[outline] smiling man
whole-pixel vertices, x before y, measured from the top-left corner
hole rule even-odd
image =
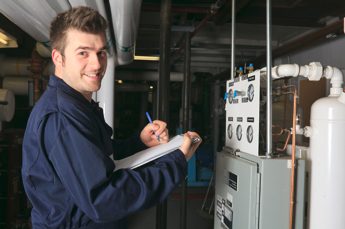
[[[201,142],[191,145],[191,140],[189,135],[199,137],[197,133],[191,132],[186,133],[181,148],[157,160],[154,166],[142,168],[135,171],[127,169],[121,169],[114,172],[115,164],[109,157],[112,153],[115,159],[120,159],[133,154],[143,149],[168,142],[168,132],[165,122],[155,120],[152,124],[148,124],[141,132],[124,141],[111,140],[112,129],[105,123],[102,110],[92,99],[92,93],[100,89],[102,79],[106,70],[107,60],[107,49],[105,35],[107,23],[99,13],[88,7],[77,7],[58,14],[51,23],[50,37],[52,46],[52,58],[55,65],[55,75],[51,75],[47,89],[35,106],[30,116],[24,138],[23,149],[23,161],[22,174],[25,190],[33,206],[31,213],[33,228],[127,228],[127,216],[135,212],[143,210],[156,205],[165,199],[183,180],[187,174],[187,162]],[[157,142],[156,135],[162,140]]]

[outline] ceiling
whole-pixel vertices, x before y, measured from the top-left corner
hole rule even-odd
[[[232,0],[217,1],[213,0],[172,0],[171,26],[174,31],[171,32],[171,71],[183,71],[184,65],[184,50],[178,51],[184,42],[184,32],[174,30],[178,29],[197,28],[205,18],[210,17],[191,38],[191,72],[208,72],[215,75],[230,68],[231,56],[231,16]],[[307,47],[333,37],[342,35],[343,26],[340,22],[345,15],[345,0],[273,0],[272,5],[272,50],[279,50],[274,55],[284,55],[290,52],[298,50],[299,46]],[[258,65],[264,64],[266,48],[266,0],[236,0],[235,65],[240,66],[253,62]],[[143,0],[138,35],[136,45],[136,55],[145,56],[159,56],[160,36],[160,0]],[[8,32],[17,39],[19,49],[1,49],[0,52],[8,56],[29,57],[35,44],[34,40],[4,16],[0,13],[0,28]],[[135,61],[129,65],[118,67],[121,69],[158,70],[158,61]],[[333,23],[339,23],[334,28],[327,29]],[[216,2],[221,6],[218,10],[213,6]],[[109,0],[105,0],[105,5],[109,6]]]
[[[313,37],[303,42],[311,42],[319,36],[324,36],[330,33],[340,35],[341,26],[331,29],[324,34],[318,34],[319,31],[333,23],[340,21],[345,15],[345,1],[339,0],[273,0],[272,5],[272,33],[271,38],[272,50],[289,44],[296,39],[302,39],[309,34]],[[221,1],[221,6],[192,38],[191,45],[191,64],[193,72],[209,72],[216,74],[230,68],[231,56],[231,22],[232,0]],[[240,66],[253,61],[257,64],[263,64],[266,48],[266,0],[236,0],[235,65]],[[160,14],[159,10],[161,1],[155,0],[143,0],[136,50],[136,55],[159,55],[159,47],[160,37],[159,32]],[[172,0],[172,26],[193,26],[197,28],[201,21],[206,18],[216,0]],[[184,32],[172,31],[171,36],[171,43],[172,71],[183,71],[184,61],[183,50],[176,55],[184,40]],[[143,64],[136,61],[130,65],[123,67],[156,68],[155,64],[151,63]],[[302,43],[292,46],[295,48]],[[285,51],[279,55],[289,53]]]

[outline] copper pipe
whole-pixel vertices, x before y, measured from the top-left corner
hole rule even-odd
[[[296,86],[292,85],[290,86],[285,86],[285,88],[294,88],[294,94],[293,113],[293,128],[292,143],[292,147],[291,166],[291,181],[290,200],[290,219],[289,228],[292,229],[293,227],[293,217],[294,209],[293,211],[294,205],[294,194],[295,174],[295,167],[296,169],[295,161],[295,157],[296,137],[296,122],[297,102],[297,91]]]
[[[285,144],[283,149],[281,149],[277,147],[276,150],[279,151],[285,151],[286,148],[288,144],[288,142],[290,138],[291,132],[290,131],[285,129],[285,130],[283,131],[288,133],[288,136]]]

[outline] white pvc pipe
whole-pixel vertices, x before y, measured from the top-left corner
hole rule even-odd
[[[2,88],[5,89],[9,89],[16,95],[28,95],[28,81],[32,81],[32,78],[28,77],[4,77],[3,79]]]
[[[342,93],[343,78],[343,74],[338,68],[330,66],[322,67],[321,63],[317,62],[312,62],[308,65],[302,66],[295,64],[288,64],[276,66],[272,68],[272,78],[277,79],[289,76],[297,77],[298,76],[302,76],[306,77],[311,81],[317,81],[324,77],[331,80],[331,84],[332,86],[330,92],[330,96],[338,96]]]
[[[141,6],[142,0],[118,0],[116,1],[109,1],[112,13],[112,18],[115,36],[116,41],[117,59],[117,64],[121,65],[125,65],[131,63],[134,58],[134,46],[136,41],[140,15]]]

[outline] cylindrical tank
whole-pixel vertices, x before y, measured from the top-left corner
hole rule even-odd
[[[307,167],[309,171],[309,183],[308,188],[309,192],[308,211],[308,221],[310,229],[323,229],[325,228],[340,229],[344,228],[345,204],[345,181],[344,177],[345,171],[345,141],[344,137],[345,123],[345,101],[345,92],[340,97],[336,96],[321,98],[314,103],[311,108],[311,118],[310,122],[314,133],[310,137],[310,150],[308,154]]]

